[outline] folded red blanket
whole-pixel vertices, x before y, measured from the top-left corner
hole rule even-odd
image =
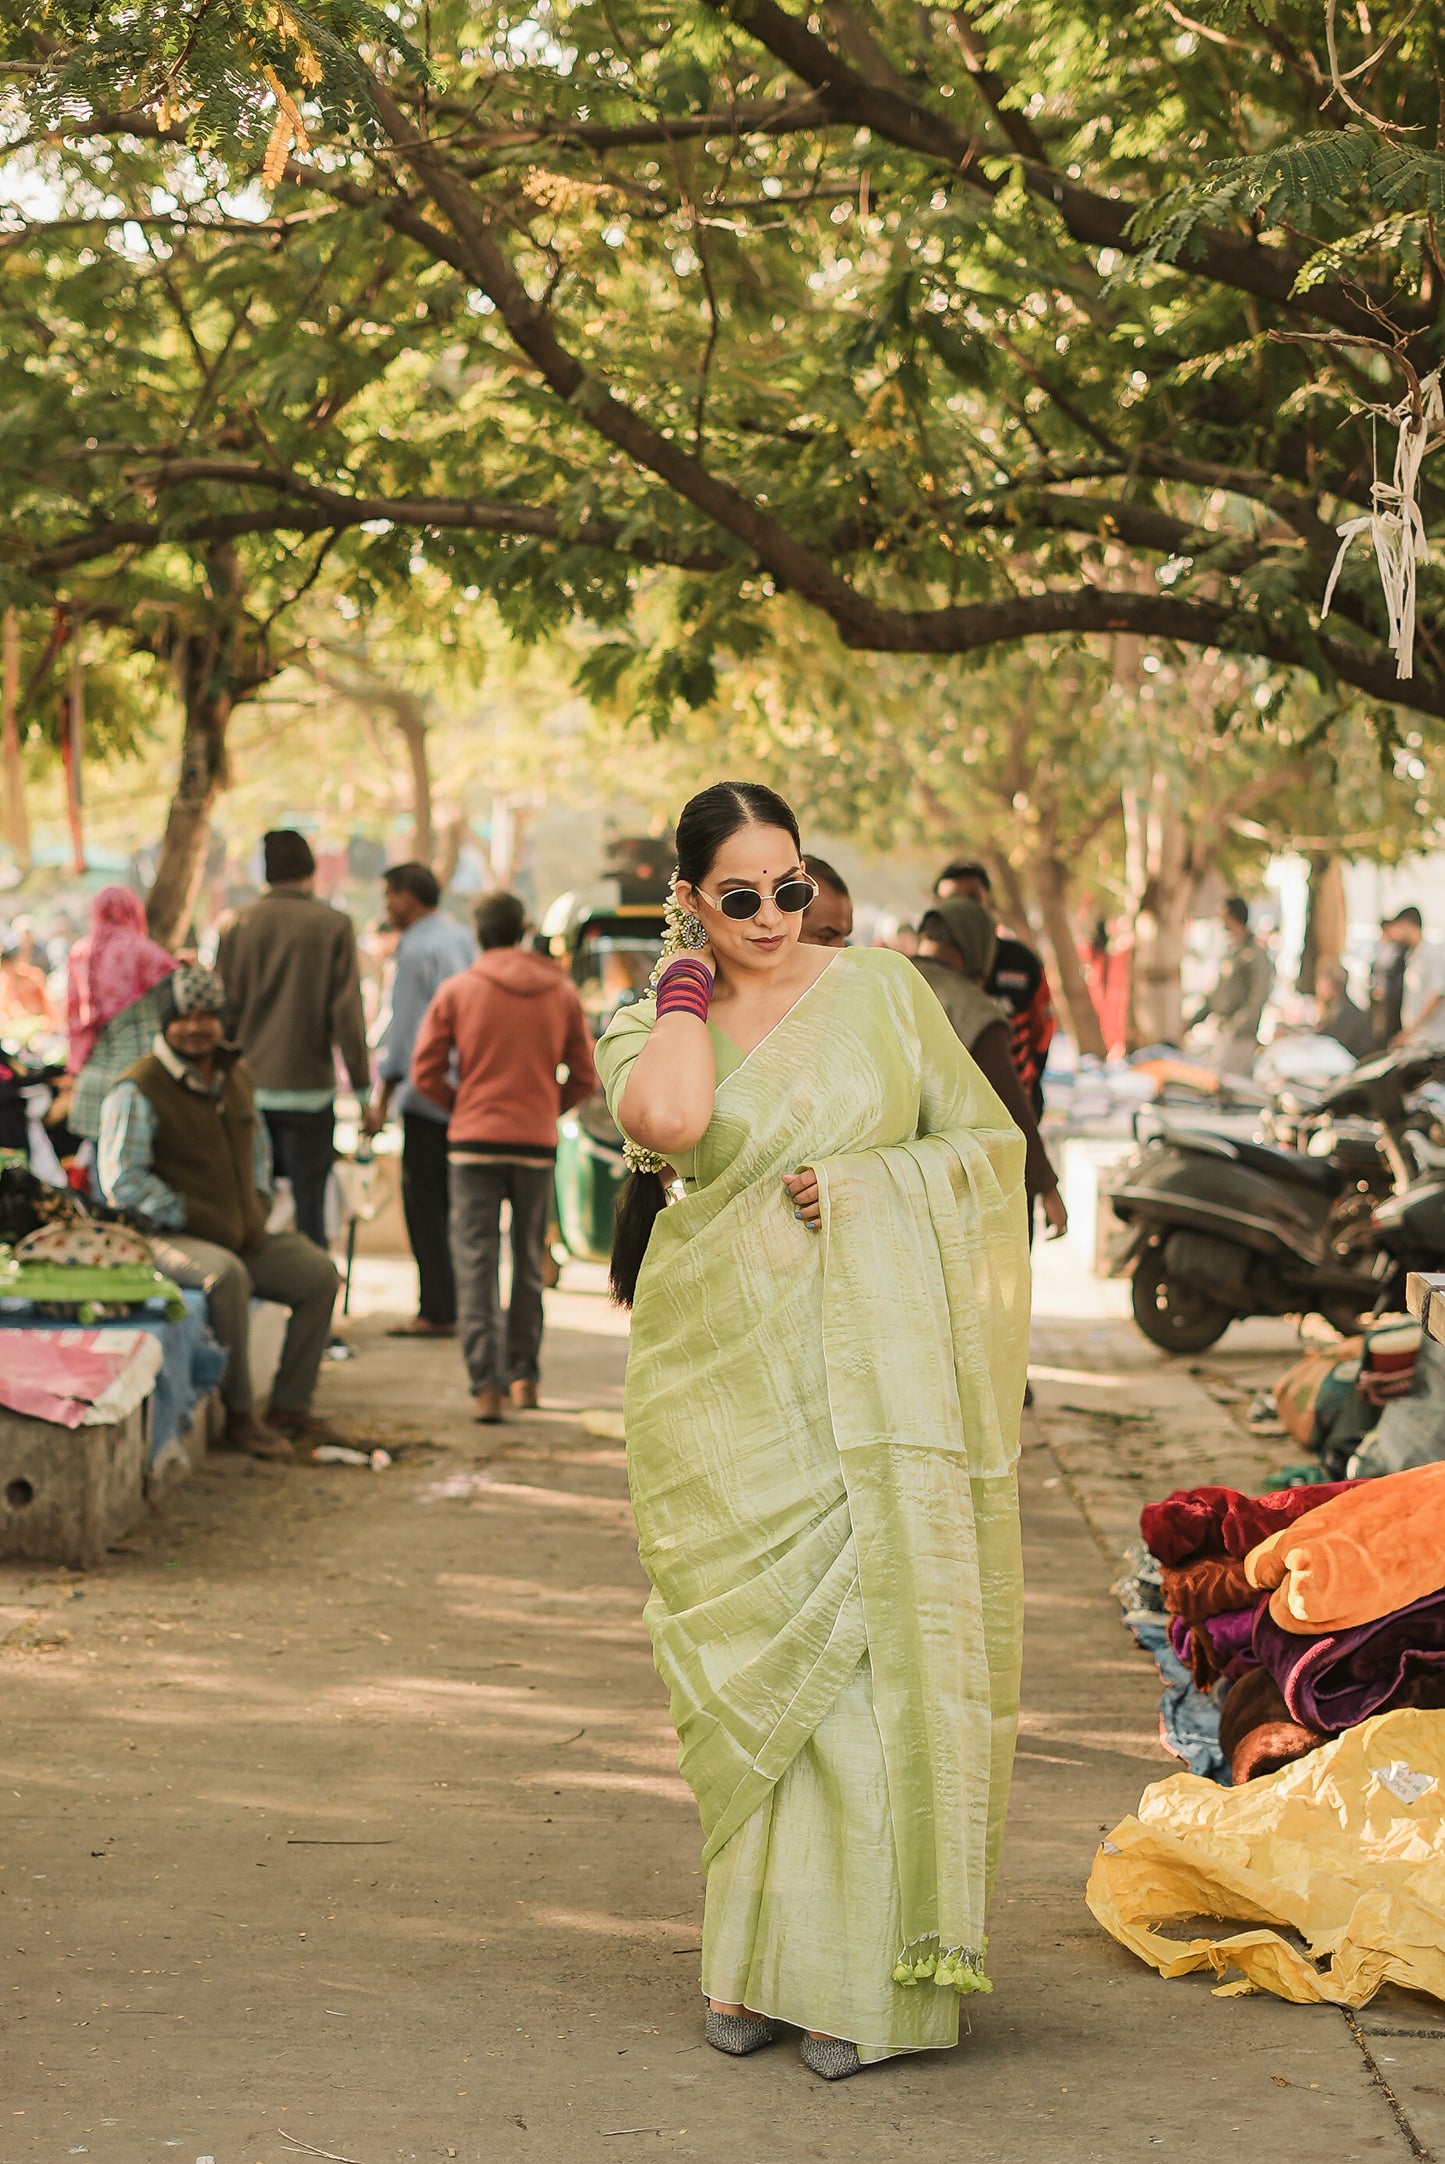
[[[1360,1483],[1339,1481],[1282,1490],[1254,1498],[1228,1487],[1206,1486],[1178,1490],[1163,1500],[1144,1507],[1139,1521],[1146,1547],[1161,1563],[1176,1566],[1210,1552],[1241,1558],[1262,1541],[1301,1516]]]

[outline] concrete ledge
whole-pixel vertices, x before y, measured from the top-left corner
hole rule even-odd
[[[209,1447],[219,1440],[224,1430],[225,1414],[219,1391],[213,1391],[197,1403],[186,1430],[162,1452],[158,1461],[149,1467],[144,1481],[147,1499],[156,1500],[192,1476],[199,1468]]]
[[[120,1424],[69,1428],[8,1413],[0,1414],[0,1557],[46,1561],[84,1569],[92,1566],[143,1516],[146,1443],[144,1407],[138,1407]]]

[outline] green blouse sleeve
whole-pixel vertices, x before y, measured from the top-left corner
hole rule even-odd
[[[648,1000],[619,1009],[595,1048],[595,1062],[611,1114],[620,1127],[619,1108],[633,1064],[645,1045],[656,1017],[655,1002]]]
[[[645,1045],[656,1017],[655,1002],[650,999],[619,1010],[595,1048],[595,1062],[613,1119],[625,1134],[619,1114],[619,1108],[633,1064]],[[690,1185],[695,1177],[695,1149],[673,1154],[673,1171]]]

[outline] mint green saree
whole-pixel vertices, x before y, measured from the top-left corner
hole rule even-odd
[[[1020,1137],[917,970],[886,950],[846,950],[745,1060],[714,1030],[719,1078],[713,1121],[682,1173],[688,1192],[657,1219],[637,1290],[626,1390],[627,1457],[642,1558],[653,1586],[646,1617],[703,1825],[707,1874],[703,1985],[710,1996],[856,2042],[864,2060],[957,2041],[959,1994],[986,1989],[984,1915],[1002,1830],[1017,1719],[1021,1593],[1014,1470],[1027,1351],[1029,1288]],[[613,1112],[656,1014],[650,1002],[621,1012],[597,1048]],[[781,1174],[815,1166],[824,1204],[821,1236],[796,1220]]]

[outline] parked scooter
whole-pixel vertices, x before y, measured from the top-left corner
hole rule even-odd
[[[1173,1353],[1199,1352],[1214,1344],[1233,1320],[1247,1316],[1318,1313],[1336,1327],[1351,1330],[1408,1268],[1437,1267],[1445,1252],[1445,1182],[1432,1172],[1421,1181],[1411,1145],[1411,1098],[1428,1080],[1445,1074],[1445,1053],[1404,1050],[1366,1061],[1318,1095],[1317,1114],[1333,1120],[1373,1122],[1373,1143],[1354,1129],[1346,1146],[1322,1157],[1272,1143],[1164,1128],[1121,1168],[1107,1194],[1126,1231],[1113,1259],[1116,1270],[1132,1274],[1133,1316],[1151,1342]],[[1387,1168],[1393,1194],[1381,1196],[1380,1160]]]

